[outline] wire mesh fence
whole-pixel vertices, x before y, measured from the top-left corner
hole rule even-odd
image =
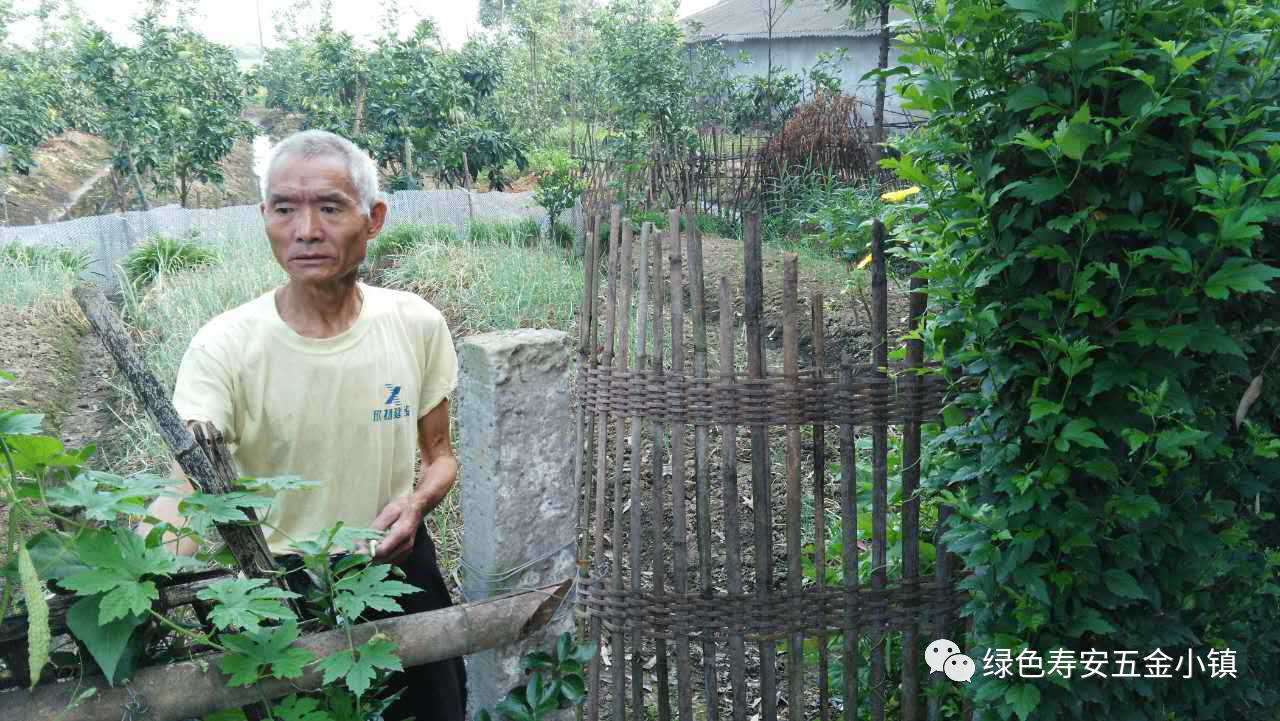
[[[108,293],[119,289],[118,265],[131,249],[157,234],[183,238],[190,237],[197,243],[214,244],[231,240],[259,239],[265,242],[263,221],[257,204],[209,209],[190,209],[173,206],[116,214],[100,215],[41,225],[0,227],[0,246],[15,243],[30,246],[65,249],[83,253],[89,260],[84,277],[96,279]],[[426,191],[401,191],[386,195],[389,208],[387,227],[403,224],[449,225],[465,237],[475,221],[513,221],[533,218],[546,233],[548,224],[546,211],[534,202],[531,193],[476,192],[455,189]],[[576,205],[563,213],[558,220],[580,233],[582,226],[582,206]]]

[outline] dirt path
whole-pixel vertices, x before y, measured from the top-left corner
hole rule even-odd
[[[105,178],[110,172],[110,166],[103,166],[87,180],[69,194],[68,198],[63,202],[61,207],[51,212],[46,222],[56,222],[64,219],[81,197],[95,188],[99,182]]]

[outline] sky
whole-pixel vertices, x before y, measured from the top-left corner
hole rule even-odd
[[[235,47],[255,46],[259,44],[259,9],[263,40],[268,47],[273,43],[273,13],[294,4],[294,0],[196,0],[196,27],[210,40]],[[420,17],[434,17],[446,44],[452,47],[460,46],[472,32],[480,29],[478,19],[478,0],[400,0],[405,26],[412,27]],[[132,19],[139,14],[144,4],[143,0],[79,0],[80,11],[123,41],[130,37],[128,29]],[[335,0],[335,26],[351,33],[359,39],[370,38],[380,35],[381,3],[376,0]],[[10,39],[28,45],[36,30],[33,22],[12,27]],[[715,4],[719,0],[680,0],[680,15],[685,16]],[[38,5],[38,0],[15,0],[18,10],[28,10]]]

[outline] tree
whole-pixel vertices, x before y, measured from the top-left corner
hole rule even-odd
[[[892,38],[889,26],[889,15],[891,0],[833,0],[832,7],[848,7],[850,12],[850,22],[856,26],[862,26],[872,18],[876,18],[880,29],[876,75],[876,91],[873,110],[873,160],[878,160],[883,153],[883,144],[885,140],[884,114],[886,98],[887,71]]]

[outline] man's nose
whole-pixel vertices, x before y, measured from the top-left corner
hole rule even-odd
[[[310,206],[305,206],[297,212],[297,222],[295,228],[296,240],[300,242],[316,242],[320,240],[320,225],[318,215]]]

